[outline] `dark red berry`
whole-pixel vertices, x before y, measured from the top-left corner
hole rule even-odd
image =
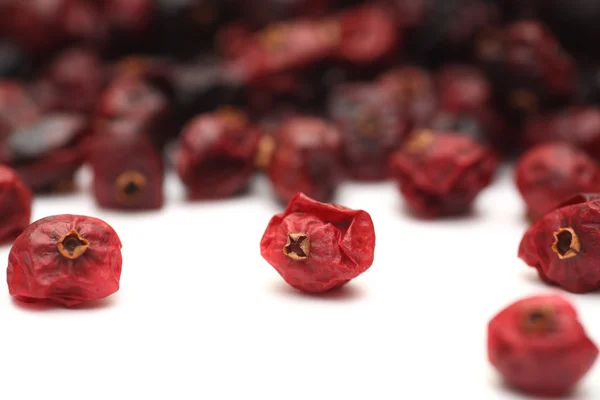
[[[31,123],[37,119],[40,115],[41,111],[34,101],[30,94],[25,89],[22,85],[14,81],[0,79],[0,142],[11,134],[15,130]]]
[[[161,155],[145,133],[138,131],[136,125],[126,121],[107,124],[107,131],[100,132],[94,137],[89,156],[89,161],[94,174],[93,185],[93,190],[96,201],[99,206],[106,208],[128,210],[141,210],[158,209],[162,207],[164,202],[163,189],[163,181],[164,169]]]
[[[15,169],[24,182],[35,192],[44,192],[67,191],[72,189],[74,176],[85,160],[87,148],[87,142],[90,132],[88,121],[80,115],[74,114],[49,114],[32,123],[12,132],[6,141],[6,145],[1,158],[8,164]]]
[[[497,369],[507,383],[515,388],[532,395],[559,396],[569,393],[592,367],[598,357],[598,349],[587,335],[578,318],[577,312],[568,301],[558,295],[540,295],[519,300],[498,313],[488,324],[488,357],[493,366]]]
[[[557,205],[555,208],[556,209],[572,205],[585,203],[596,200],[600,200],[600,193],[577,193],[567,198]]]
[[[237,194],[246,188],[255,170],[255,159],[260,138],[258,131],[248,120],[244,113],[235,110],[221,110],[213,113],[200,115],[193,119],[184,127],[176,152],[174,163],[179,176],[186,186],[190,199],[204,199],[228,197]]]
[[[600,160],[600,108],[593,106],[574,106],[554,113],[550,113],[532,118],[527,123],[524,128],[523,137],[523,146],[527,148],[544,143],[562,141],[579,148],[587,153],[596,160]]]
[[[73,215],[57,215],[44,218],[33,223],[16,239],[10,252],[7,273],[7,279],[10,295],[21,301],[49,300],[70,307],[86,301],[102,299],[118,291],[122,265],[121,242],[115,231],[106,222],[92,217]]]
[[[490,150],[473,140],[458,133],[450,132],[436,132],[424,130],[417,131],[409,137],[401,149],[390,158],[390,169],[410,210],[419,217],[430,218],[467,213],[479,192],[491,183],[498,160]]]
[[[381,180],[387,178],[388,174],[387,163],[389,155],[399,146],[407,131],[407,122],[400,112],[394,93],[378,84],[370,83],[353,83],[339,86],[332,92],[329,105],[329,115],[342,133],[344,146],[343,155],[345,167],[352,178],[362,180]]]
[[[340,133],[336,128],[325,121],[312,117],[296,117],[283,122],[275,136],[274,151],[268,167],[268,175],[277,196],[282,202],[287,203],[297,192],[303,192],[308,196],[319,201],[327,201],[332,197],[338,182],[340,170],[340,159],[342,142]]]
[[[299,290],[316,293],[340,287],[364,272],[372,265],[374,259],[375,235],[373,223],[368,213],[361,210],[353,210],[337,205],[317,202],[302,194],[297,194],[290,202],[284,212],[272,218],[265,232],[260,245],[262,255],[277,271],[288,284]]]
[[[538,219],[568,197],[580,192],[593,192],[600,191],[600,167],[582,151],[575,148],[565,143],[548,143],[534,148],[523,155],[517,162],[515,176],[517,186],[526,204],[528,211],[528,216],[533,220]]]
[[[575,293],[586,293],[600,289],[600,268],[597,261],[597,242],[598,230],[596,223],[600,214],[600,202],[595,200],[585,203],[578,203],[560,208],[550,212],[533,224],[524,235],[519,248],[519,257],[530,266],[536,268],[540,277],[544,282],[559,286],[568,291]]]
[[[32,199],[32,193],[12,169],[0,164],[0,197],[2,200],[0,203],[0,219],[2,222],[0,225],[0,244],[11,243],[30,223]]]

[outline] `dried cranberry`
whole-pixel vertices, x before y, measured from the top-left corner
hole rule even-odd
[[[335,127],[320,119],[312,117],[295,117],[284,122],[275,136],[275,149],[268,168],[268,175],[277,196],[282,202],[286,203],[298,192],[303,192],[308,196],[319,201],[326,201],[331,198],[335,190],[339,176],[340,168],[339,158],[341,151],[342,142],[340,133]]]
[[[557,205],[554,209],[565,207],[571,205],[586,203],[592,201],[596,200],[600,200],[600,193],[577,193],[567,198]]]
[[[116,120],[127,120],[137,122],[140,131],[146,131],[157,146],[162,146],[170,135],[168,127],[169,113],[168,99],[162,93],[148,84],[143,80],[132,75],[123,75],[114,79],[112,83],[105,89],[99,101],[99,105],[96,116],[100,125],[98,129],[102,131],[101,125]]]
[[[357,64],[369,64],[384,61],[396,50],[399,45],[400,39],[395,26],[394,19],[385,8],[373,5],[367,4],[343,12],[336,16],[340,38],[336,53],[339,58],[345,61]]]
[[[89,49],[78,47],[67,49],[62,53],[49,65],[42,78],[36,85],[36,96],[44,110],[57,111],[91,113],[94,109],[104,84],[104,72],[99,58],[95,52]]]
[[[529,217],[534,220],[544,215],[560,202],[569,196],[581,192],[589,192],[600,191],[600,167],[582,151],[563,143],[548,143],[534,148],[523,155],[517,163],[515,177],[518,188],[527,206]]]
[[[460,214],[468,211],[479,192],[491,183],[497,164],[497,159],[491,151],[473,140],[458,133],[450,132],[436,132],[425,130],[417,131],[409,137],[403,147],[390,158],[390,167],[392,175],[399,185],[402,194],[409,208],[419,217],[428,218]]]
[[[0,244],[11,243],[30,223],[32,200],[32,193],[13,170],[0,164],[0,198],[2,198],[2,202],[0,202],[0,219],[2,223],[0,226]]]
[[[135,123],[125,121],[109,124],[106,132],[99,132],[94,138],[89,156],[89,161],[94,174],[93,187],[95,199],[99,206],[106,208],[129,210],[144,210],[161,208],[164,202],[163,189],[163,161],[160,153],[149,139],[147,135],[139,131]]]
[[[146,34],[147,34],[155,14],[154,0],[103,0],[102,8],[103,20],[108,24],[109,38],[110,42],[119,46],[123,51],[139,49],[142,45]]]
[[[34,101],[29,92],[20,84],[14,81],[0,79],[0,141],[9,136],[11,132],[36,120],[39,116],[41,111]]]
[[[569,393],[592,367],[598,357],[598,349],[587,335],[578,318],[576,310],[566,299],[556,295],[541,295],[522,299],[510,305],[501,311],[488,323],[488,359],[500,373],[508,384],[529,394],[548,396],[559,396]]]
[[[102,299],[118,291],[122,265],[121,242],[113,228],[103,221],[92,217],[72,215],[57,215],[44,218],[33,223],[16,239],[10,252],[7,273],[7,280],[10,294],[19,300],[26,301],[49,300],[70,307],[89,300]]]
[[[5,145],[4,153],[1,158],[8,164],[14,168],[26,184],[35,192],[58,191],[72,190],[74,175],[84,162],[87,148],[87,140],[89,136],[89,124],[85,118],[76,114],[49,114],[32,123],[14,131],[8,138]]]
[[[577,81],[574,63],[570,56],[564,52],[557,40],[545,26],[535,21],[522,21],[506,26],[501,30],[488,32],[479,39],[476,52],[478,60],[491,77],[502,104],[507,111],[520,118],[552,106],[564,104],[573,97]]]
[[[373,83],[353,83],[340,85],[332,92],[329,105],[329,116],[336,124],[343,135],[344,145],[343,155],[345,167],[353,179],[376,181],[384,179],[388,176],[387,163],[388,157],[399,145],[407,131],[407,123],[400,111],[393,93],[380,85]]]
[[[287,283],[298,290],[315,293],[327,291],[341,286],[365,272],[373,263],[375,246],[375,233],[373,223],[368,213],[361,210],[353,210],[339,205],[320,203],[300,193],[293,197],[284,212],[273,217],[269,223],[260,243],[261,254],[277,271]]]
[[[190,121],[184,128],[177,148],[174,162],[177,172],[187,188],[190,199],[200,199],[221,198],[235,195],[245,189],[255,170],[254,164],[260,136],[256,128],[252,126],[244,114],[236,110],[220,110],[213,113],[200,115]]]
[[[455,131],[463,133],[498,148],[505,149],[511,148],[515,138],[510,136],[505,121],[496,110],[493,98],[493,92],[491,84],[480,70],[466,65],[447,65],[437,74],[437,84],[439,95],[439,111],[432,119],[430,126],[438,130]]]
[[[557,112],[538,116],[529,120],[525,126],[523,132],[523,146],[527,148],[544,143],[562,141],[577,147],[586,152],[594,159],[600,160],[600,108],[593,106],[574,106]]]
[[[407,124],[407,131],[411,131],[416,128],[424,126],[429,123],[437,108],[437,96],[433,80],[429,73],[425,70],[414,66],[406,66],[396,68],[385,73],[378,79],[378,83],[388,90],[392,92],[396,102],[398,103],[401,112],[405,117]]]

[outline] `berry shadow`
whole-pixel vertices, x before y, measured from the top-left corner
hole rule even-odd
[[[524,399],[538,399],[542,400],[546,399],[559,400],[592,400],[594,397],[584,388],[580,387],[576,388],[573,392],[566,394],[558,395],[536,394],[538,395],[526,394],[511,386],[505,382],[500,382],[496,384],[500,390],[512,396],[518,396],[515,398]]]
[[[102,299],[88,301],[75,306],[67,307],[48,300],[32,301],[31,302],[23,301],[12,298],[12,301],[15,306],[23,310],[34,312],[41,312],[57,310],[71,310],[75,311],[80,310],[95,310],[111,308],[117,304],[116,297],[115,295]]]
[[[476,208],[472,208],[465,212],[437,217],[426,218],[418,215],[405,204],[399,206],[400,211],[409,219],[414,222],[423,223],[421,224],[430,223],[451,223],[453,224],[463,222],[470,222],[479,219],[483,217],[483,213]]]
[[[272,291],[277,294],[300,300],[306,300],[332,302],[348,302],[360,300],[362,298],[367,294],[358,285],[347,284],[338,288],[322,293],[307,293],[296,289],[283,282],[279,282],[273,285]]]

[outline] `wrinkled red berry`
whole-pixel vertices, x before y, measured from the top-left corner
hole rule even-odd
[[[582,151],[575,148],[565,143],[548,143],[534,148],[523,155],[517,162],[515,176],[517,186],[527,206],[529,217],[534,220],[539,218],[545,214],[566,198],[579,192],[591,192],[600,191],[600,167]]]
[[[0,80],[0,141],[10,135],[14,130],[24,126],[36,120],[39,116],[41,111],[35,103],[29,93],[24,89],[22,85],[14,81],[4,80]]]
[[[252,126],[244,114],[235,110],[221,110],[216,112],[200,115],[188,122],[182,131],[174,162],[177,172],[187,188],[190,199],[222,198],[237,194],[246,188],[255,170],[254,164],[260,136],[256,128]]]
[[[103,221],[92,217],[73,215],[57,215],[44,218],[33,223],[16,239],[10,252],[7,273],[7,280],[10,294],[19,300],[26,301],[49,300],[67,306],[73,306],[89,300],[102,299],[118,291],[122,265],[121,242],[113,228]]]
[[[344,145],[343,155],[345,167],[352,178],[362,180],[382,180],[388,176],[387,162],[389,156],[400,144],[407,131],[407,123],[400,111],[393,93],[377,84],[365,83],[342,84],[335,88],[330,98],[329,109],[329,115],[342,133]]]
[[[556,206],[555,209],[556,209],[572,205],[585,203],[596,200],[600,200],[600,193],[578,193],[569,197]]]
[[[0,222],[0,244],[10,243],[28,227],[30,223],[32,200],[32,193],[13,170],[0,164],[0,200]]]
[[[522,299],[510,305],[495,316],[488,324],[488,357],[493,366],[498,370],[508,384],[529,394],[549,396],[564,395],[571,391],[592,367],[598,357],[598,349],[587,335],[578,318],[577,312],[568,301],[558,295],[542,295]]]
[[[367,270],[374,261],[375,235],[373,223],[368,213],[361,210],[352,210],[338,205],[321,203],[299,193],[292,199],[283,213],[272,218],[262,238],[260,246],[262,255],[277,271],[288,284],[299,290],[316,293],[340,287]]]
[[[125,121],[109,124],[106,132],[100,132],[94,137],[89,155],[89,161],[94,174],[93,185],[94,196],[99,206],[106,208],[129,210],[144,210],[161,208],[164,202],[163,189],[163,163],[160,152],[156,148],[144,132],[139,132],[134,124]]]
[[[578,203],[560,208],[550,212],[533,224],[524,235],[519,248],[519,257],[530,266],[536,268],[540,277],[544,282],[559,286],[568,291],[575,293],[586,293],[600,289],[600,266],[597,260],[597,244],[598,230],[597,223],[600,213],[600,202],[595,200],[585,203]]]
[[[523,137],[523,143],[525,148],[531,147],[544,143],[562,141],[577,147],[586,152],[596,160],[600,160],[600,108],[593,106],[575,106],[557,112],[535,117],[528,121],[524,128]]]
[[[410,210],[420,217],[431,218],[464,213],[468,211],[476,197],[492,180],[497,164],[496,156],[488,149],[469,138],[454,132],[436,132],[425,130],[416,132],[409,137],[401,149],[390,158],[390,169]]]
[[[326,201],[331,198],[337,185],[340,171],[340,158],[342,142],[340,133],[335,127],[320,119],[311,117],[296,117],[283,122],[275,136],[274,152],[268,166],[268,174],[274,190],[280,200],[286,203],[298,192],[302,192],[311,198],[321,201]]]
[[[26,184],[35,192],[58,191],[72,190],[74,176],[85,160],[87,148],[87,141],[90,131],[88,121],[80,115],[55,113],[47,115],[17,130],[13,131],[6,141],[4,150],[0,157],[3,161],[13,167]]]

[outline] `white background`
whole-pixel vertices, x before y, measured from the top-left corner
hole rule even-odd
[[[86,190],[86,176],[80,194],[39,199],[34,204],[34,219],[61,213],[86,214],[103,218],[116,229],[122,239],[124,260],[120,292],[107,300],[77,309],[21,306],[10,299],[6,285],[0,285],[0,400],[41,399],[49,400],[140,399],[311,399],[433,399],[470,399],[487,400],[524,398],[503,387],[486,359],[486,323],[497,311],[522,296],[552,291],[538,281],[536,274],[516,257],[518,244],[526,226],[521,202],[512,182],[510,171],[504,171],[494,185],[480,196],[474,215],[466,218],[433,222],[416,221],[405,214],[396,188],[391,183],[371,185],[345,184],[340,189],[337,203],[369,211],[375,222],[377,237],[375,264],[369,270],[338,293],[310,297],[290,289],[259,254],[259,241],[271,216],[280,210],[264,180],[259,178],[248,196],[224,201],[190,204],[185,201],[182,188],[174,178],[168,181],[168,204],[162,212],[147,214],[123,214],[98,210]],[[594,294],[568,297],[575,301],[589,334],[600,341],[600,295]],[[572,399],[600,399],[600,363]],[[0,248],[0,258],[5,262],[10,248]]]

